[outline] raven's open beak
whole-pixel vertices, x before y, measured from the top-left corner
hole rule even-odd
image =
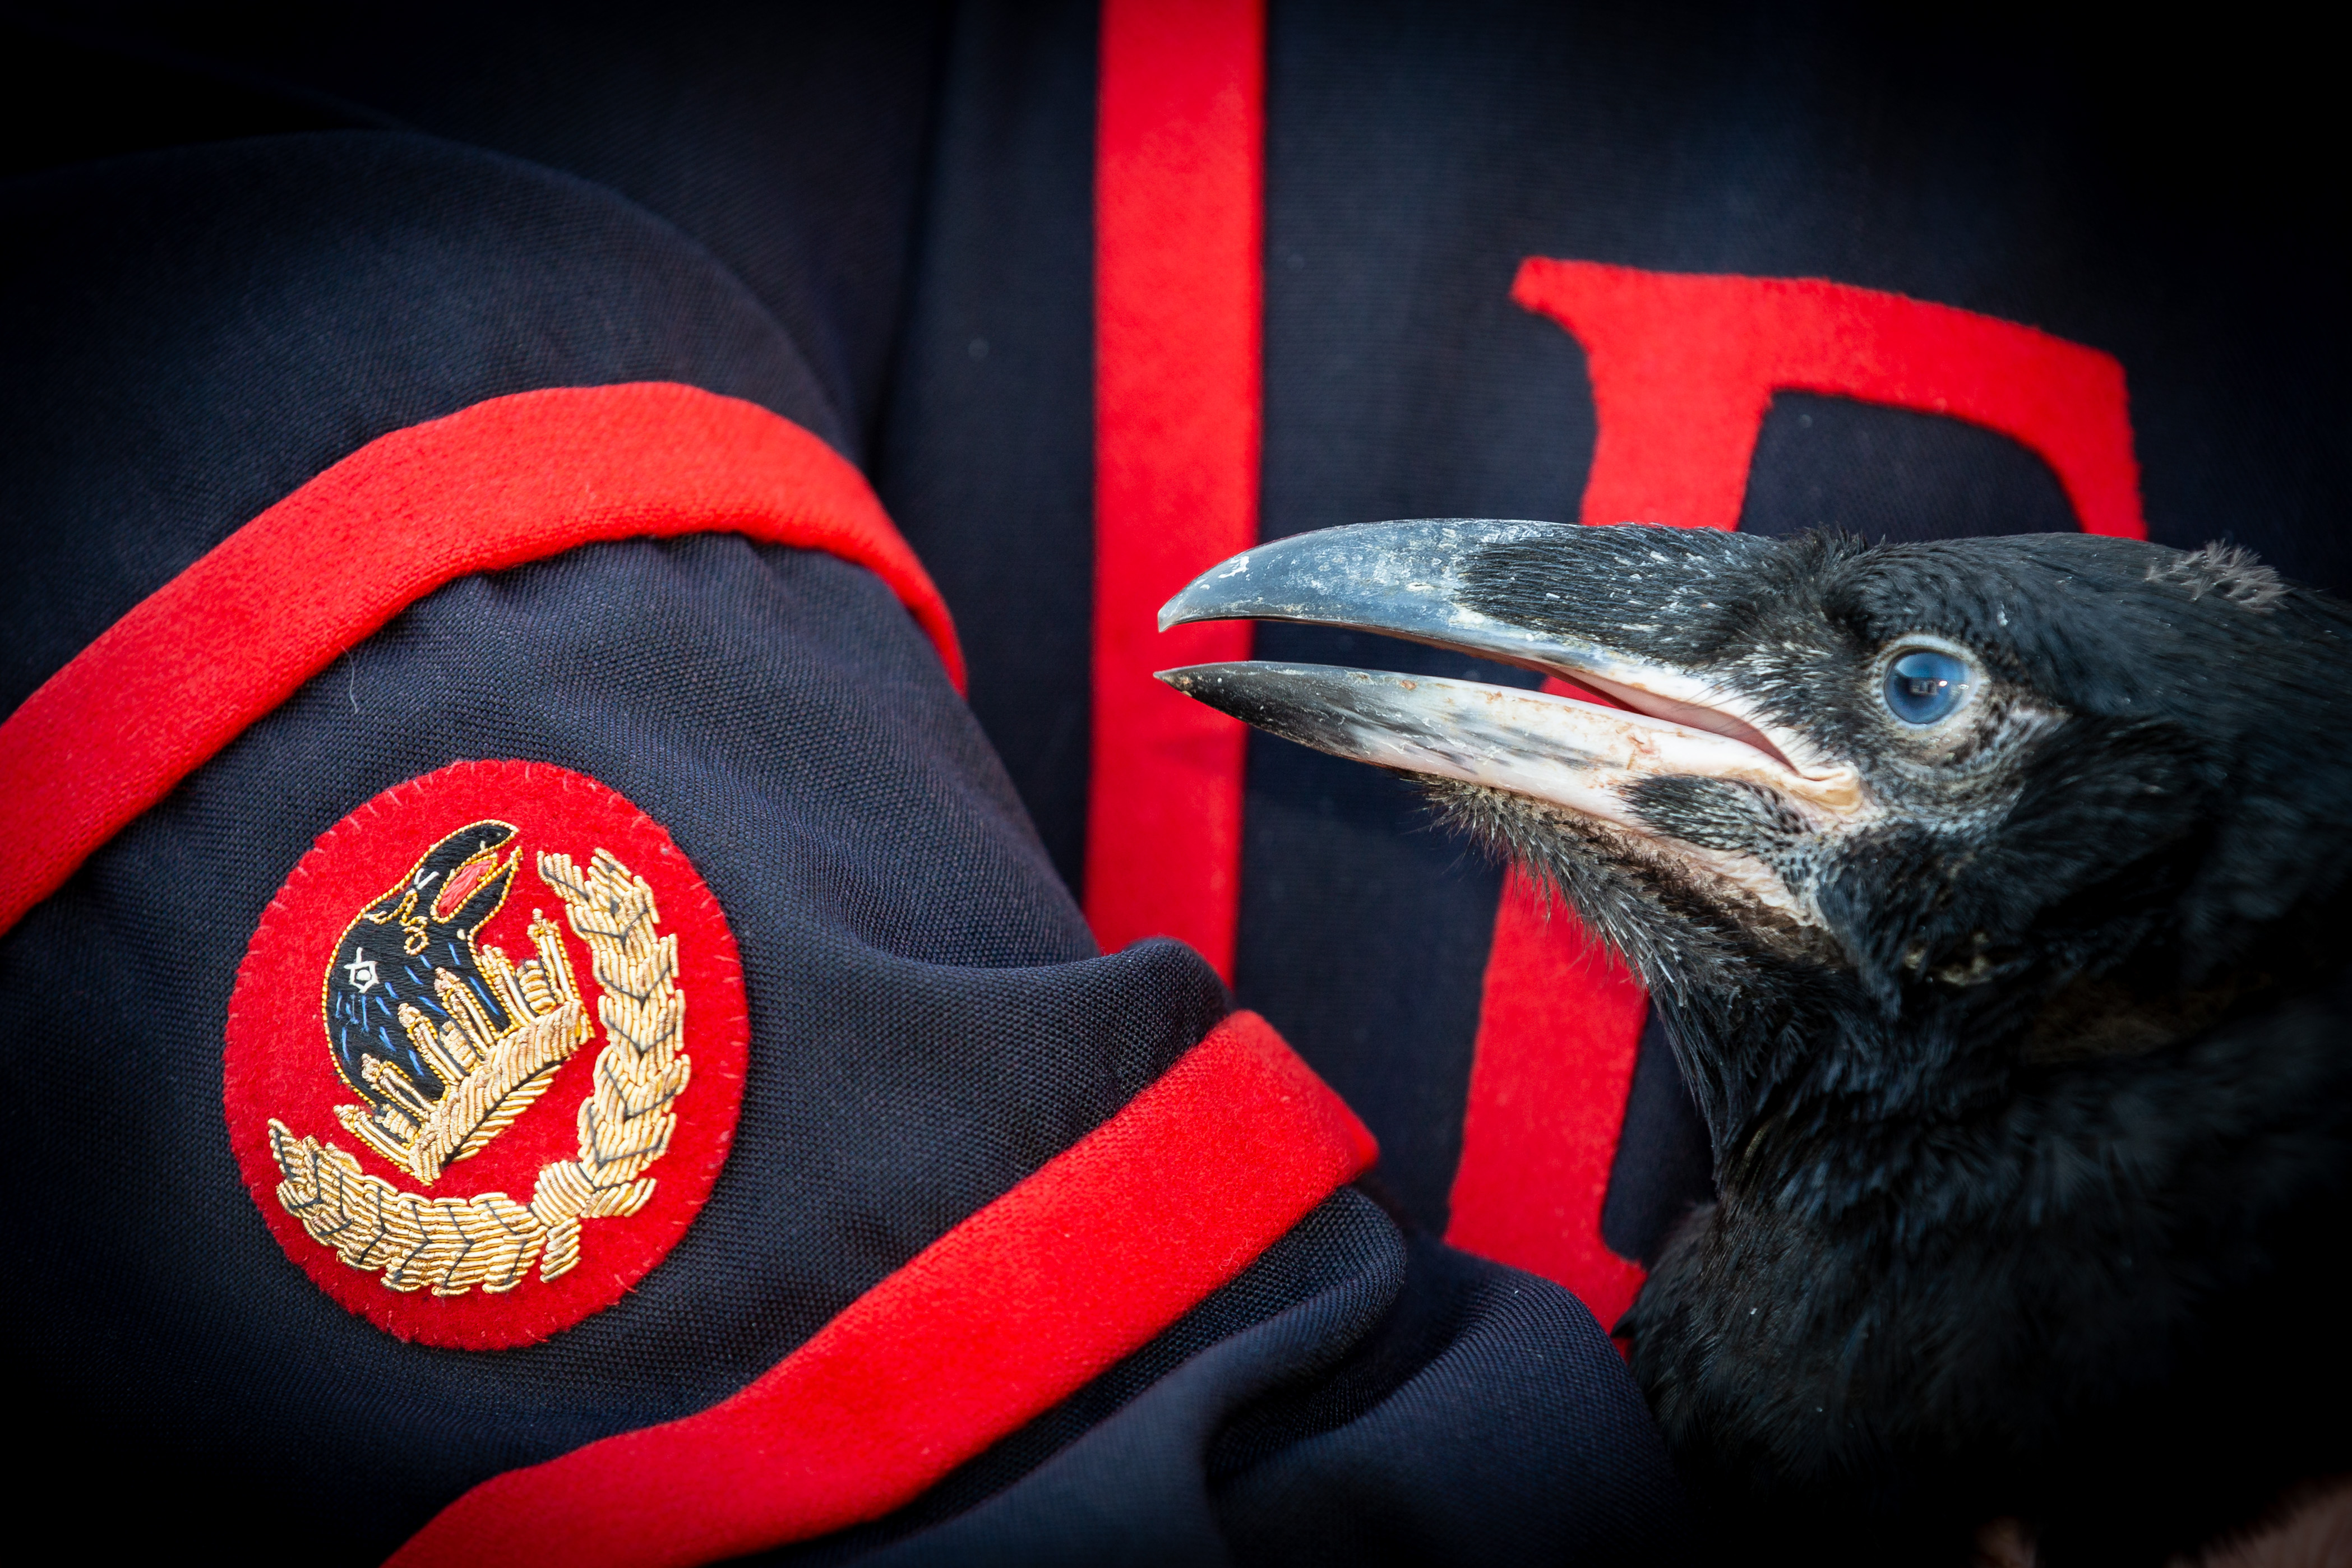
[[[1626,538],[1598,539],[1622,531],[1527,522],[1445,519],[1340,527],[1287,538],[1240,553],[1202,575],[1161,610],[1160,628],[1202,620],[1260,619],[1331,625],[1398,636],[1539,670],[1596,695],[1598,702],[1478,683],[1345,668],[1245,661],[1162,671],[1159,678],[1201,701],[1283,737],[1373,766],[1507,790],[1650,834],[1628,791],[1644,779],[1698,776],[1747,782],[1772,790],[1822,827],[1857,816],[1867,805],[1858,776],[1699,671],[1639,651],[1639,629],[1654,629],[1714,573],[1738,570],[1738,557],[1758,541],[1689,540],[1625,570]],[[1559,565],[1540,574],[1544,587],[1498,598],[1493,589],[1498,560]],[[1558,607],[1534,618],[1507,612],[1530,593]]]

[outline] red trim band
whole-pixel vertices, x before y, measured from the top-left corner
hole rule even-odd
[[[895,591],[935,644],[961,692],[962,659],[945,603],[856,468],[806,430],[752,404],[675,383],[635,384],[517,393],[379,438],[335,465],[228,538],[129,612],[29,697],[0,728],[0,932],[65,882],[87,857],[328,664],[433,590],[463,575],[518,566],[588,542],[720,531],[832,553],[872,570]]]
[[[1244,727],[1151,680],[1157,668],[1248,657],[1247,623],[1219,623],[1157,632],[1158,607],[1201,570],[1257,541],[1260,439],[1264,0],[1105,0],[1102,21],[1097,177],[1096,547],[1091,764],[1085,906],[1097,938],[1108,950],[1152,934],[1188,941],[1230,982],[1239,890]]]
[[[1798,389],[1958,418],[2006,434],[2039,454],[2056,474],[2086,532],[2146,538],[2123,369],[2111,356],[2006,320],[1824,280],[1662,274],[1582,262],[1528,258],[1512,289],[1517,304],[1557,319],[1585,348],[1599,434],[1580,514],[1585,524],[1638,520],[1728,529],[1738,527],[1756,440],[1775,391]],[[1565,908],[1547,912],[1522,874],[1512,873],[1498,913],[1486,975],[1447,1240],[1567,1285],[1608,1325],[1630,1305],[1646,1273],[1606,1247],[1600,1225],[1647,1007],[1638,985]]]
[[[1250,1262],[1376,1155],[1363,1125],[1260,1018],[1237,1012],[1103,1125],[951,1230],[859,1299],[793,1354],[729,1400],[692,1417],[604,1439],[556,1459],[486,1480],[448,1506],[391,1560],[401,1568],[498,1562],[510,1568],[640,1568],[702,1563],[815,1536],[892,1511],[1146,1343]]]

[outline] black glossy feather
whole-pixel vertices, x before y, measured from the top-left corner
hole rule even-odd
[[[1784,541],[1629,528],[1544,537],[1483,551],[1462,573],[1482,614],[1665,660],[1704,675],[1860,770],[1887,811],[1825,850],[1759,790],[1712,778],[1650,779],[1633,796],[1660,836],[1751,855],[1811,888],[1820,928],[1792,936],[1635,856],[1604,832],[1521,800],[1454,784],[1434,790],[1454,817],[1544,872],[1645,971],[1716,1138],[1719,1199],[1680,1229],[1622,1328],[1673,1449],[1736,1540],[1797,1539],[1861,1561],[1963,1560],[1974,1528],[1999,1513],[2034,1521],[2044,1563],[2156,1563],[2252,1517],[2294,1480],[2351,1470],[2352,990],[2346,971],[2352,843],[2352,637],[2344,608],[2226,550],[2183,554],[2126,540],[2048,535],[1872,548],[1831,535]],[[1893,738],[1872,680],[1889,646],[1921,634],[1965,646],[1990,683],[1977,727],[1932,758]]]

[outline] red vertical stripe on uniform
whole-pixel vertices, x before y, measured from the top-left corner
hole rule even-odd
[[[1549,1278],[1573,1290],[1606,1327],[1630,1306],[1645,1272],[1607,1248],[1599,1227],[1647,1004],[1644,993],[1614,956],[1588,938],[1576,916],[1555,899],[1548,904],[1524,872],[1509,872],[1490,950],[1465,1122],[1463,1152],[1452,1190],[1448,1242]]]
[[[2000,432],[2033,450],[2050,465],[2086,532],[2145,538],[2123,368],[2111,356],[1995,318],[1822,280],[1662,274],[1581,262],[1528,258],[1518,272],[1513,299],[1566,328],[1585,350],[1599,428],[1580,520],[1736,528],[1760,424],[1776,390],[1806,391],[1955,417]],[[1574,1291],[1606,1325],[1628,1307],[1645,1275],[1604,1245],[1600,1223],[1647,1004],[1637,985],[1615,960],[1589,948],[1580,925],[1563,909],[1546,914],[1523,876],[1514,872],[1502,902],[1491,950],[1447,1239],[1552,1279]]]
[[[1265,17],[1262,0],[1107,0],[1103,10],[1097,167],[1096,334],[1096,543],[1091,776],[1085,904],[1097,936],[1107,949],[1157,934],[1191,943],[1230,981],[1238,898],[1244,727],[1154,682],[1157,668],[1247,657],[1251,631],[1240,622],[1157,632],[1157,609],[1202,570],[1256,541],[1259,478]]]

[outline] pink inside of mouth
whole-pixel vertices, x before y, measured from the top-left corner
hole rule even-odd
[[[1739,741],[1764,754],[1792,772],[1801,771],[1769,737],[1736,716],[1708,707],[1645,693],[1586,684],[1553,674],[1547,679],[1546,692],[1625,711],[1631,711]]]
[[[1548,694],[1622,711],[1641,711],[1606,692],[1559,674],[1548,674],[1542,689]]]

